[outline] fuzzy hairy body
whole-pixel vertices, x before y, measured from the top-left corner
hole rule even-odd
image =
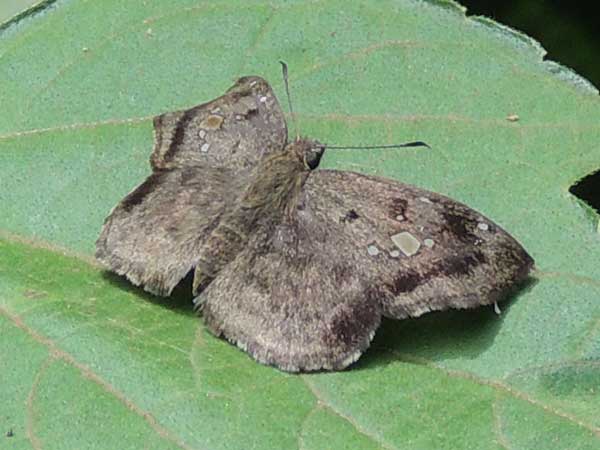
[[[259,222],[263,227],[267,224],[273,225],[281,222],[284,214],[292,214],[308,172],[303,162],[298,156],[299,152],[294,148],[299,144],[291,143],[282,151],[265,157],[257,166],[249,177],[247,185],[238,198],[229,207],[221,218],[218,226],[214,229],[204,245],[196,267],[194,289],[207,283],[198,277],[215,278],[222,269],[233,260],[242,249],[246,247],[250,236],[256,229]]]
[[[188,110],[165,114],[155,119],[155,148],[151,158],[153,174],[116,206],[107,219],[97,243],[97,257],[111,269],[153,293],[166,296],[189,271],[195,271],[194,289],[198,294],[195,301],[209,329],[242,348],[258,361],[289,371],[334,370],[346,368],[367,349],[383,316],[399,319],[450,308],[471,308],[500,301],[514,286],[526,278],[534,262],[519,243],[495,223],[470,208],[447,197],[392,180],[349,172],[316,169],[324,149],[317,142],[302,138],[288,144],[284,116],[268,83],[259,77],[243,77],[222,97]]]

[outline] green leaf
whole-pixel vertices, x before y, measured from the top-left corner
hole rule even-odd
[[[245,449],[249,448],[592,449],[600,446],[600,243],[595,216],[567,191],[574,182],[600,167],[600,103],[596,90],[572,71],[543,59],[544,51],[533,40],[484,18],[467,18],[457,5],[448,1],[249,1],[225,2],[101,1],[46,1],[0,28],[0,280],[0,448],[157,448]],[[265,76],[283,99],[279,58],[288,61],[292,91],[302,133],[328,143],[357,145],[425,140],[432,149],[328,152],[323,165],[391,177],[454,197],[496,221],[523,243],[538,264],[533,282],[504,305],[500,318],[489,309],[432,314],[413,320],[384,322],[371,348],[350,371],[293,376],[255,363],[238,349],[210,335],[192,312],[185,289],[171,299],[157,299],[102,271],[92,260],[94,241],[110,208],[149,173],[153,114],[201,103],[220,95],[239,75]]]
[[[33,4],[38,3],[34,0],[11,0],[0,3],[0,23],[16,15],[20,12],[28,8]]]

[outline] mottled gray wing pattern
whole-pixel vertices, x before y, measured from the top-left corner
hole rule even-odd
[[[303,188],[295,215],[279,225],[265,228],[253,236],[248,246],[208,287],[198,299],[208,326],[216,335],[223,335],[262,362],[275,365],[285,370],[342,369],[357,359],[368,346],[382,315],[398,318],[418,316],[428,311],[452,308],[468,308],[495,302],[515,283],[526,277],[533,261],[518,243],[497,225],[473,210],[446,197],[393,181],[354,173],[324,170],[312,172]]]
[[[150,159],[154,169],[178,167],[185,167],[191,163],[207,164],[214,167],[226,167],[235,171],[244,171],[253,167],[266,154],[283,148],[287,140],[287,131],[284,115],[270,86],[263,78],[253,76],[240,78],[235,85],[222,96],[207,103],[182,111],[171,112],[158,116],[154,119],[155,137],[155,147]]]
[[[106,220],[96,246],[96,255],[109,269],[127,277],[131,282],[155,294],[168,295],[176,285],[195,265],[203,255],[201,250],[211,230],[217,226],[220,218],[233,204],[251,170],[264,155],[282,149],[286,143],[287,135],[283,113],[268,83],[259,77],[243,77],[225,95],[213,101],[185,111],[164,114],[155,118],[155,147],[151,159],[153,173],[139,186],[117,205]]]
[[[305,186],[304,194],[305,212],[300,212],[304,226],[320,223],[327,234],[339,235],[344,251],[339,255],[342,267],[354,267],[370,280],[370,293],[381,300],[384,315],[395,318],[415,317],[429,311],[453,308],[470,308],[494,303],[513,286],[527,277],[534,261],[518,242],[500,227],[476,211],[450,198],[412,186],[382,178],[341,171],[319,171],[312,174]],[[342,261],[349,258],[352,262],[350,266]]]
[[[204,166],[193,166],[176,170],[155,171],[145,182],[123,199],[106,220],[96,246],[96,257],[113,271],[128,278],[134,285],[143,285],[147,291],[160,295],[169,295],[178,282],[191,270],[202,255],[200,251],[207,236],[216,225],[224,207],[235,195],[235,174],[231,171]]]

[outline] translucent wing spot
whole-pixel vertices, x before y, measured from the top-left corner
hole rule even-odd
[[[367,251],[370,256],[377,256],[380,252],[380,251],[377,246],[376,246],[372,244],[367,247]]]
[[[392,242],[397,246],[399,250],[407,256],[411,256],[417,253],[421,245],[418,239],[415,238],[411,233],[407,232],[402,232],[391,236]]]
[[[201,128],[210,130],[214,130],[219,129],[224,121],[224,119],[221,115],[211,114],[203,120],[201,121],[200,126]]]
[[[423,243],[426,247],[431,248],[433,247],[435,243],[432,239],[428,238],[426,239],[424,239]]]
[[[204,153],[208,152],[210,145],[207,143],[205,143],[201,146],[200,151]]]
[[[388,207],[389,209],[389,216],[395,220],[400,222],[406,220],[405,213],[408,207],[408,203],[406,199],[397,197],[391,199]]]
[[[204,139],[206,136],[206,131],[201,129],[198,134],[200,139]]]
[[[424,203],[432,204],[432,202],[429,198],[425,197],[419,197],[419,200]]]
[[[259,100],[261,103],[265,103],[267,101],[267,97],[265,96],[261,96],[259,99]]]
[[[479,222],[477,225],[478,229],[482,230],[483,231],[487,231],[489,229],[489,225],[487,223]]]
[[[393,258],[398,258],[400,256],[400,252],[397,250],[393,250],[390,252],[390,256]]]

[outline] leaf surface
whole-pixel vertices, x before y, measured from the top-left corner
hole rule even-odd
[[[467,18],[459,7],[448,1],[270,1],[198,2],[50,0],[0,28],[0,230],[0,391],[1,443],[12,448],[132,448],[237,449],[260,448],[513,449],[517,448],[592,449],[600,446],[600,274],[597,217],[567,192],[570,185],[599,167],[600,105],[597,91],[575,73],[543,58],[543,49],[531,39],[486,19]],[[255,363],[233,346],[211,336],[193,314],[184,289],[172,299],[157,299],[102,271],[93,261],[93,248],[103,220],[115,203],[148,175],[153,115],[216,98],[241,75],[261,75],[270,81],[281,101],[285,98],[278,59],[288,62],[293,100],[302,133],[331,144],[348,145],[426,141],[432,149],[327,152],[322,166],[384,175],[456,198],[490,217],[517,238],[535,258],[537,267],[532,283],[506,303],[499,318],[490,309],[433,314],[414,320],[384,322],[371,348],[350,371],[293,376]]]

